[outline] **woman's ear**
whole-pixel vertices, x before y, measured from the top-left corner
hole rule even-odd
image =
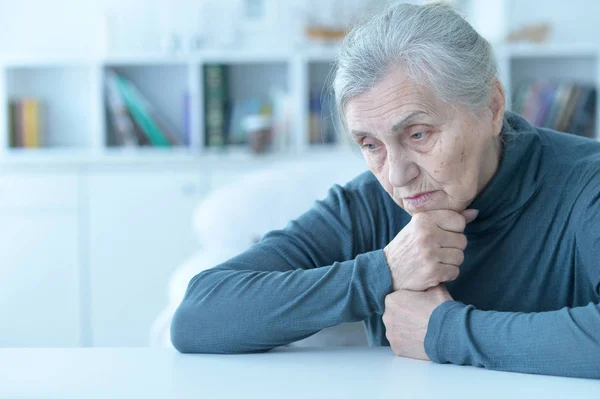
[[[494,79],[492,83],[491,92],[491,96],[490,101],[489,108],[492,114],[492,123],[494,136],[499,136],[502,128],[504,118],[505,108],[505,94],[502,85],[498,79]]]

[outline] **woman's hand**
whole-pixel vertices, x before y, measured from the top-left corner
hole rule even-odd
[[[399,356],[430,361],[424,350],[424,342],[430,317],[435,309],[444,302],[453,300],[443,284],[422,292],[418,292],[402,290],[394,292],[385,297],[385,311],[382,318],[386,328],[386,336],[395,354]]]
[[[429,211],[415,214],[410,221],[383,250],[392,275],[393,291],[402,290],[423,291],[447,281],[451,281],[457,278],[459,274],[459,267],[464,259],[464,250],[467,244],[467,239],[463,233],[466,225],[476,218],[478,211],[470,209],[459,213],[449,210],[441,210]]]

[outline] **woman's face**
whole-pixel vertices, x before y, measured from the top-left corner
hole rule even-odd
[[[349,100],[346,109],[348,127],[353,139],[360,147],[369,168],[396,203],[410,214],[431,210],[448,209],[460,212],[466,209],[476,196],[487,184],[497,169],[500,151],[499,134],[501,130],[504,111],[504,96],[500,84],[495,84],[489,107],[475,115],[460,106],[452,107],[442,101],[429,88],[411,83],[399,69],[389,73],[370,90]]]

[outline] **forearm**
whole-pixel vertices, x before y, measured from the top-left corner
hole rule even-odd
[[[592,378],[600,378],[600,306],[592,303],[584,307],[537,313],[519,313],[482,311],[458,302],[446,302],[435,310],[430,320],[425,341],[425,351],[434,362],[472,365],[491,369],[527,373]]]
[[[216,268],[201,273],[191,281],[183,301],[173,319],[171,331],[174,346],[182,352],[235,353],[262,351],[293,342],[309,336],[324,328],[343,323],[363,320],[375,313],[384,313],[384,297],[391,289],[391,277],[381,250],[357,256],[354,260],[313,269],[278,272],[245,271]]]

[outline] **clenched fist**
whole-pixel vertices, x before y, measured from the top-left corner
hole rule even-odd
[[[414,215],[410,221],[383,250],[392,275],[393,291],[402,290],[423,291],[447,281],[451,281],[457,278],[459,274],[459,267],[464,259],[464,250],[467,245],[467,239],[463,233],[466,225],[476,218],[478,211],[471,209],[459,213],[449,210],[437,210],[418,213]]]
[[[383,317],[383,321],[386,328],[386,336],[394,352],[399,356],[425,360],[430,360],[425,351],[424,344],[429,322],[434,310],[443,303],[454,300],[442,284],[422,292],[418,292],[402,290],[394,292],[385,297],[385,311]]]

